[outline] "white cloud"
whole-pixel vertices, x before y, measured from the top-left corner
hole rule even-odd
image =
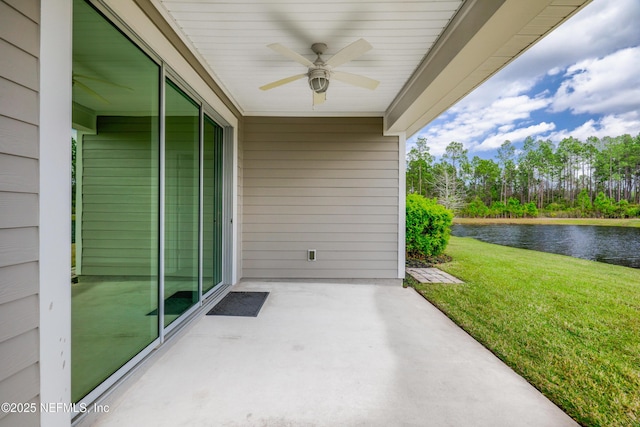
[[[614,115],[608,115],[596,120],[592,119],[571,130],[565,129],[554,132],[549,135],[549,139],[553,141],[558,142],[564,138],[573,137],[584,142],[588,137],[593,136],[599,138],[609,136],[613,137],[628,134],[635,136],[640,133],[640,113],[636,111],[632,111],[624,114]]]
[[[560,67],[555,67],[553,68],[546,73],[550,76],[554,76],[559,74],[562,72],[562,68]]]
[[[487,151],[499,148],[506,140],[513,141],[522,140],[530,136],[535,138],[536,136],[544,134],[555,129],[556,125],[553,123],[542,122],[542,123],[537,124],[526,127],[517,128],[509,132],[498,132],[487,137],[478,145],[474,149],[474,151]]]
[[[502,96],[515,96],[528,92],[546,75],[558,75],[572,65],[587,58],[598,58],[619,50],[640,45],[640,32],[637,28],[640,21],[640,0],[595,0],[543,39],[465,98],[459,105],[473,105],[477,108],[490,103]],[[456,112],[457,105],[451,110]]]
[[[507,124],[509,125],[504,125],[499,127],[498,130],[498,132],[505,133],[510,131],[515,128],[515,124]]]
[[[640,22],[640,3],[636,0],[594,0],[594,1],[530,49],[501,73],[500,79],[509,80],[536,79],[552,70],[556,72],[586,58],[602,57],[610,53],[625,48],[640,45],[640,31],[638,31],[638,22]]]
[[[550,105],[551,99],[547,97],[531,97],[524,95],[519,96],[503,97],[494,100],[491,104],[483,106],[471,104],[464,105],[455,111],[451,111],[423,131],[417,136],[427,138],[432,154],[441,155],[449,143],[453,141],[458,141],[475,150],[485,150],[495,148],[511,135],[515,140],[517,135],[527,131],[537,133],[553,130],[540,124],[523,129],[515,129],[517,122],[530,119],[532,112],[546,108]],[[503,138],[494,148],[495,139]],[[504,139],[501,135],[507,135]]]
[[[470,152],[496,149],[506,140],[517,142],[529,136],[559,140],[568,135],[581,139],[591,136],[615,136],[626,133],[637,134],[640,129],[640,116],[627,111],[640,110],[640,32],[637,25],[640,20],[640,0],[594,0],[593,2],[441,116],[416,136],[428,138],[432,154],[440,156],[451,141],[462,142]],[[593,119],[574,129],[562,129],[562,118],[550,114],[569,110],[573,114],[590,114]],[[555,94],[546,90],[539,93],[531,92],[547,76],[566,79]],[[538,116],[543,113],[548,114],[541,123],[532,121],[533,112]]]
[[[566,76],[555,96],[550,111],[557,112],[568,110],[575,114],[585,113],[596,114],[619,113],[640,108],[640,53],[640,45],[638,47],[623,49],[599,59],[589,59],[581,61],[567,69]]]

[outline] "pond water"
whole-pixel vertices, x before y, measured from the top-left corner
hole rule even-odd
[[[640,228],[599,226],[557,225],[490,225],[453,225],[451,235],[461,237],[471,237],[485,242],[558,254],[635,268],[640,268]]]

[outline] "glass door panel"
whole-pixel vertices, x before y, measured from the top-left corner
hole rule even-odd
[[[164,287],[164,325],[167,326],[199,300],[198,290],[199,200],[199,107],[171,81],[167,80],[165,87],[165,176]]]
[[[75,242],[73,248],[74,265],[76,277],[71,285],[72,329],[71,397],[75,403],[80,400],[158,337],[159,201],[159,145],[160,67],[84,1],[73,0],[73,126],[76,130],[75,156],[73,160],[75,187]]]
[[[205,116],[203,142],[204,146],[203,154],[204,158],[203,183],[203,295],[219,284],[222,278],[221,272],[222,268],[222,128],[213,122],[210,118]]]

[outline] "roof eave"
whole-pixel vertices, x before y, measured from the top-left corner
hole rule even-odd
[[[591,1],[587,0],[472,0],[466,2],[387,110],[384,117],[386,134],[404,133],[408,136],[413,135],[533,45]]]

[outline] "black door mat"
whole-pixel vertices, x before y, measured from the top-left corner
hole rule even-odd
[[[178,315],[184,312],[198,300],[198,291],[178,291],[164,300],[165,304],[164,315]],[[149,316],[158,314],[158,310],[156,309],[147,314]]]
[[[233,316],[257,317],[269,293],[269,292],[240,292],[230,292],[209,311],[206,315]]]

